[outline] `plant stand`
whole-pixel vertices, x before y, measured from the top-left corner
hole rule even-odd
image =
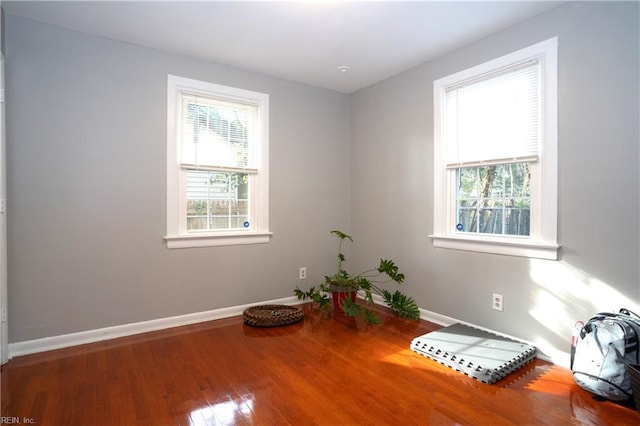
[[[344,315],[344,310],[343,312],[342,306],[348,298],[350,302],[354,303],[356,299],[357,292],[350,289],[346,289],[338,287],[334,287],[332,290],[332,296],[333,304],[335,312],[339,313]]]

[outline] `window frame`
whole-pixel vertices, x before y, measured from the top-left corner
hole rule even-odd
[[[434,247],[507,255],[557,260],[559,246],[557,240],[557,138],[558,130],[557,107],[557,57],[558,39],[555,37],[484,63],[436,80],[433,84],[434,110],[434,231],[430,236]],[[530,163],[531,175],[531,228],[529,236],[520,236],[460,233],[455,232],[456,196],[456,168],[446,169],[446,150],[444,135],[445,126],[444,117],[446,88],[487,75],[531,59],[539,59],[542,63],[541,77],[542,95],[542,132],[539,150],[538,161]]]
[[[269,98],[268,94],[181,77],[168,74],[167,83],[167,177],[166,234],[164,238],[169,249],[178,248],[219,246],[268,243],[272,234],[269,230],[269,191],[268,164],[269,130]],[[188,170],[183,168],[181,154],[180,124],[181,108],[181,96],[183,92],[235,103],[255,105],[257,109],[256,124],[257,134],[254,156],[254,162],[251,166],[250,213],[250,228],[246,230],[232,230],[187,232],[186,217],[186,176]]]

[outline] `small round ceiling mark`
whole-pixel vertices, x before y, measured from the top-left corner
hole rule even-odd
[[[349,66],[343,65],[344,66],[340,66],[336,69],[341,73],[345,73],[349,72],[351,68]]]

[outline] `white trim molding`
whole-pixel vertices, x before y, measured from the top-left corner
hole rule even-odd
[[[304,303],[293,296],[285,298],[236,306],[165,318],[115,326],[14,343],[8,345],[9,359],[15,357],[119,338],[144,333],[232,317],[242,315],[243,311],[249,307],[258,305],[271,304],[297,305]],[[457,323],[461,323],[499,335],[530,344],[538,348],[537,358],[562,366],[569,366],[570,354],[552,349],[541,348],[531,342],[470,323],[420,308],[420,319],[445,327]],[[387,306],[381,296],[373,295],[374,301],[378,305]],[[411,342],[407,342],[408,347]]]
[[[532,342],[527,341],[521,338],[513,336],[471,323],[420,308],[420,319],[445,327],[458,323],[463,324],[495,334],[510,339],[519,341],[537,347],[536,358],[558,365],[568,367],[569,366],[570,354],[556,350],[552,348],[542,348]],[[382,297],[377,295],[373,295],[374,302],[379,305],[383,306],[387,306]]]
[[[446,327],[456,323],[460,323],[514,340],[529,344],[537,348],[536,358],[561,366],[569,367],[570,354],[556,350],[552,348],[542,348],[536,344],[518,337],[513,336],[467,322],[426,310],[420,308],[420,318],[427,321]]]
[[[269,94],[171,75],[167,76],[167,165],[166,230],[165,240],[168,249],[269,243],[272,235],[269,228]],[[239,108],[249,107],[253,108],[250,136],[249,164],[245,168],[227,164],[192,164],[193,158],[186,162],[182,155],[183,141],[180,130],[182,123],[183,97],[201,96],[205,101],[232,103]],[[236,229],[189,231],[187,224],[187,170],[197,171],[214,170],[227,173],[239,173],[251,175],[248,185],[249,216],[244,223],[245,229]]]
[[[525,240],[519,240],[515,238],[511,240],[489,236],[478,237],[474,236],[465,236],[451,235],[443,236],[429,235],[432,239],[434,247],[452,249],[491,253],[496,254],[553,260],[557,260],[559,245]]]
[[[189,314],[115,326],[26,341],[8,344],[9,358],[91,343],[154,331],[242,315],[243,311],[247,308],[255,305],[272,304],[294,305],[303,303],[293,296],[291,297],[224,308]]]
[[[558,37],[547,40],[433,81],[434,123],[434,229],[431,237],[433,247],[506,255],[557,260],[559,248],[557,230],[557,162],[558,128],[557,83],[558,63],[557,59]],[[484,77],[515,67],[532,60],[538,61],[540,65],[541,103],[540,121],[541,125],[536,155],[527,160],[537,159],[529,163],[531,174],[530,203],[530,235],[522,236],[465,232],[457,231],[456,194],[456,168],[451,166],[448,159],[447,116],[447,88]],[[489,158],[492,165],[500,158]],[[514,161],[505,159],[504,164]]]

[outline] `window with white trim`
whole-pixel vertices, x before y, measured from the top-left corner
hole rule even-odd
[[[431,237],[436,247],[557,260],[557,89],[557,37],[494,60],[434,81],[434,232]]]
[[[270,234],[268,224],[268,118],[269,98],[266,94],[169,75],[168,80],[167,175],[167,248],[176,248],[263,243],[269,242]]]

